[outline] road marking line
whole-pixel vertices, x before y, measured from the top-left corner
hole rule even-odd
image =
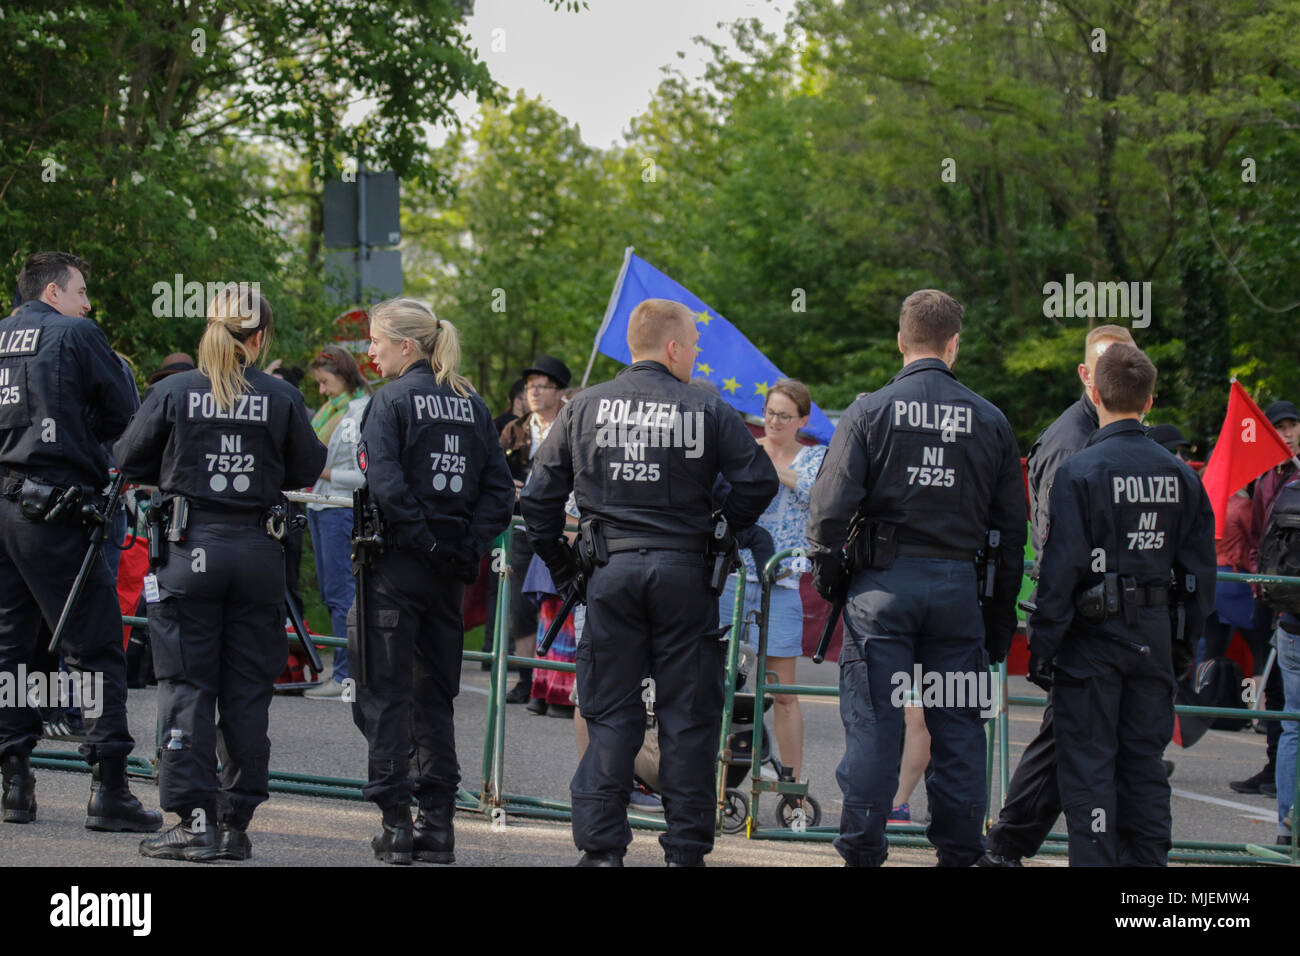
[[[1260,807],[1177,789],[1172,789],[1171,794],[1175,796],[1212,804],[1229,808],[1250,811],[1255,814],[1266,814],[1267,810]]]

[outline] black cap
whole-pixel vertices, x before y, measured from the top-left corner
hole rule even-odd
[[[1276,427],[1282,420],[1291,419],[1300,421],[1300,413],[1293,402],[1282,400],[1278,400],[1269,404],[1265,410],[1266,418]]]
[[[1181,432],[1176,426],[1169,424],[1159,424],[1151,427],[1148,431],[1146,437],[1162,446],[1171,452],[1180,447],[1191,447],[1191,443],[1185,440]]]
[[[521,374],[525,381],[530,375],[537,374],[548,376],[557,383],[560,388],[567,388],[571,379],[571,372],[567,365],[557,358],[547,355],[537,355],[534,360],[532,366],[524,369]]]

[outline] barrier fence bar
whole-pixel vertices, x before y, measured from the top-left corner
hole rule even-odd
[[[1240,844],[1206,841],[1171,841],[1170,862],[1300,865],[1300,826],[1293,826],[1289,853],[1280,852],[1276,845]],[[781,561],[804,556],[804,548],[779,551],[768,561],[762,572],[763,601],[759,621],[759,638],[755,688],[755,749],[759,746],[760,720],[766,694],[789,693],[812,696],[839,697],[838,686],[768,683],[766,670],[767,616],[771,590],[780,574]],[[831,827],[810,827],[803,831],[763,829],[758,823],[759,791],[789,792],[773,781],[758,781],[756,757],[751,810],[745,833],[751,839],[832,842],[839,830]],[[995,720],[1002,725],[997,734],[1002,765],[1000,800],[1004,800],[1009,783],[1009,706],[1014,705],[1046,707],[1046,698],[1009,696],[1006,692],[1007,674],[1004,660],[995,671],[1002,692]],[[1177,715],[1300,721],[1300,712],[1249,710],[1244,709],[1177,705],[1174,709]],[[930,847],[919,826],[901,826],[887,829],[890,846]],[[1300,578],[1267,575],[1220,572],[1217,577],[1222,580],[1300,585]],[[1067,855],[1067,834],[1051,833],[1038,853]],[[1292,819],[1300,806],[1300,760],[1298,760],[1293,784]],[[991,770],[985,782],[991,791]],[[986,754],[986,765],[991,768],[991,756]],[[1025,562],[1025,570],[1032,568],[1032,562]],[[992,793],[986,793],[990,807]]]
[[[560,820],[572,819],[570,803],[503,791],[507,668],[512,664],[574,673],[575,664],[513,655],[509,646],[510,574],[517,573],[509,564],[511,536],[522,523],[518,517],[495,541],[491,566],[498,576],[498,599],[491,652],[463,650],[463,660],[492,662],[482,765],[482,788],[476,794],[462,789],[457,794],[458,809],[476,810],[496,819],[498,807],[515,816]],[[838,832],[835,827],[823,826],[768,830],[757,825],[760,793],[770,792],[797,799],[807,795],[808,783],[761,779],[764,701],[768,694],[839,697],[838,686],[768,683],[766,667],[767,622],[771,593],[782,560],[803,556],[803,549],[788,549],[775,554],[762,571],[762,604],[757,616],[759,635],[754,678],[754,724],[750,771],[752,794],[745,830],[750,839],[830,842]],[[1271,845],[1239,844],[1205,841],[1172,841],[1171,862],[1263,864],[1300,864],[1300,827],[1294,827],[1288,854]],[[719,827],[726,804],[726,772],[731,755],[727,744],[733,717],[739,648],[745,622],[743,618],[745,583],[743,570],[733,576],[737,586],[725,673],[724,713],[720,733],[718,779]],[[1010,696],[1005,661],[992,671],[999,691],[994,729],[986,729],[990,749],[996,736],[1000,765],[1000,802],[1009,788],[1009,706],[1045,707],[1047,698]],[[361,800],[362,780],[271,770],[270,791],[339,799]],[[1176,705],[1176,714],[1196,717],[1300,721],[1300,712]],[[34,767],[79,772],[90,770],[77,751],[37,750],[31,755]],[[930,848],[921,825],[904,825],[888,830],[890,846]],[[1218,581],[1300,585],[1300,578],[1219,571]],[[132,777],[157,780],[157,761],[130,755],[127,770]],[[1039,852],[1050,855],[1066,855],[1066,834],[1051,833]],[[351,499],[287,492],[288,499],[351,506]],[[629,813],[629,822],[638,829],[665,830],[664,820]],[[310,635],[317,647],[347,647],[347,639],[339,636]],[[1293,817],[1300,804],[1300,759],[1293,784]],[[986,787],[992,791],[992,752],[986,756]],[[124,625],[147,625],[147,618],[123,615]]]

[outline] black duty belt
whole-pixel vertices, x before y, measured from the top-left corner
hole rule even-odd
[[[1137,606],[1164,606],[1171,603],[1171,589],[1164,585],[1151,585],[1136,588],[1135,592],[1120,591],[1127,598],[1130,593],[1134,594]]]
[[[674,536],[655,535],[647,536],[606,537],[606,549],[609,554],[632,551],[669,550],[683,551],[703,555],[707,548],[709,539],[707,535]]]
[[[956,560],[960,561],[973,562],[975,558],[974,551],[920,544],[901,542],[897,546],[897,557],[915,557]]]
[[[206,509],[191,505],[189,515],[189,526],[215,523],[255,527],[262,528],[264,515],[262,511],[251,512],[247,511],[219,511],[211,509]]]

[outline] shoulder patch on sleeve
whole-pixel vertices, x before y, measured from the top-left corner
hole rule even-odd
[[[367,471],[368,461],[367,445],[365,441],[360,441],[357,447],[357,459],[360,470],[364,473]]]

